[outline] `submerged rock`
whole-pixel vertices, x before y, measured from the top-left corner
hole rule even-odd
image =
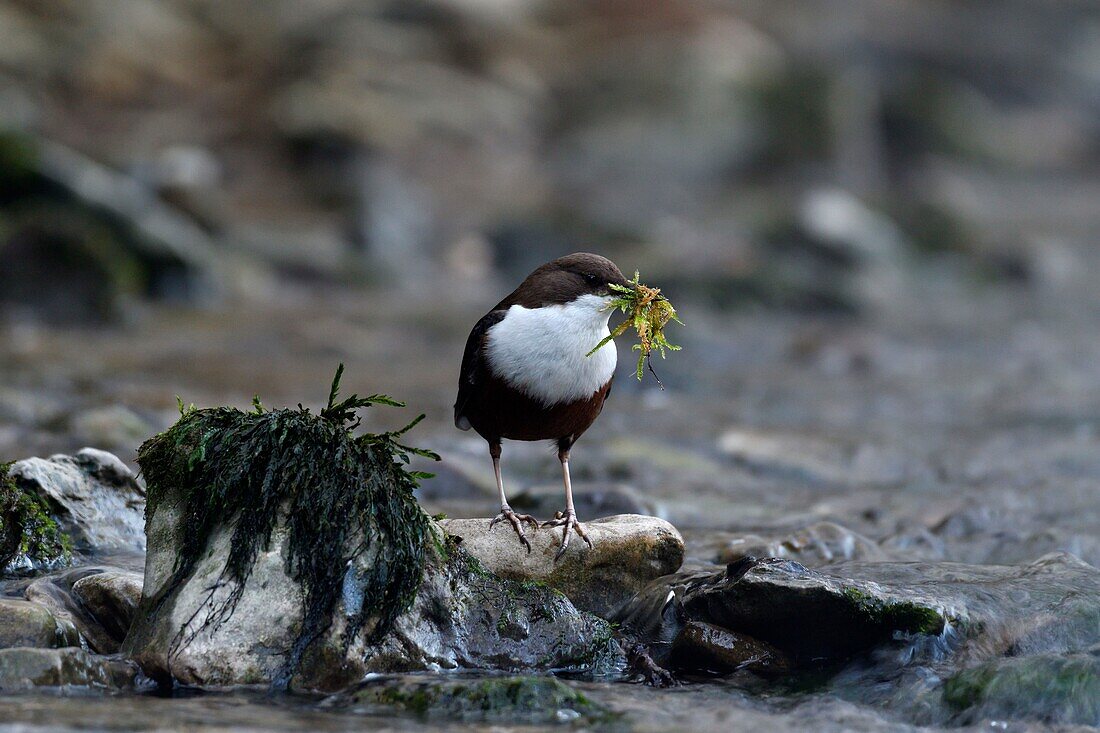
[[[46,648],[75,646],[80,644],[80,635],[71,621],[57,616],[48,608],[40,604],[25,600],[9,598],[0,598],[0,648],[25,647]]]
[[[957,712],[959,721],[965,724],[975,724],[988,719],[1031,719],[1050,723],[1100,726],[1100,656],[1079,654],[1066,656],[1040,655],[996,660],[958,672],[945,682],[943,692],[945,702]]]
[[[543,582],[562,591],[578,608],[606,618],[655,578],[670,574],[679,569],[684,557],[684,542],[678,531],[668,521],[648,516],[628,514],[587,521],[583,525],[593,545],[590,549],[582,540],[574,538],[562,560],[554,561],[562,539],[560,530],[544,529],[526,531],[533,551],[526,553],[511,528],[504,524],[489,529],[490,519],[461,519],[445,520],[440,524],[448,534],[462,538],[462,545],[490,571],[504,578]]]
[[[907,589],[894,589],[875,583],[826,575],[789,560],[746,558],[718,573],[698,572],[657,580],[630,602],[613,618],[656,646],[659,662],[669,661],[661,648],[680,648],[679,664],[689,667],[707,667],[706,653],[702,659],[684,659],[690,640],[678,641],[684,633],[693,635],[696,649],[706,637],[687,627],[693,621],[722,629],[774,647],[796,664],[843,659],[890,640],[897,634],[942,634],[952,617],[935,598]]]
[[[476,679],[405,676],[374,679],[327,699],[324,703],[325,707],[350,708],[376,714],[406,713],[425,720],[455,720],[473,722],[520,724],[547,724],[573,722],[590,725],[606,722],[616,716],[610,710],[554,677],[493,677]]]
[[[861,699],[874,694],[891,706],[928,716],[947,702],[963,722],[1017,715],[1060,722],[1089,722],[1085,690],[1095,683],[1093,670],[1050,663],[1043,658],[1059,656],[1079,660],[1100,648],[1100,570],[1065,554],[1053,554],[1020,566],[985,566],[954,563],[842,563],[813,571],[787,559],[743,560],[720,572],[682,573],[654,581],[613,619],[647,643],[656,662],[681,671],[726,673],[742,667],[766,676],[772,670],[744,665],[729,651],[741,643],[770,645],[794,672],[818,672],[823,666],[839,674],[829,685],[834,693]],[[867,676],[893,684],[869,690]],[[1011,689],[1019,689],[1021,708],[1013,708]],[[935,669],[935,682],[928,679],[928,669]],[[1053,691],[1038,690],[1045,684],[1055,685]],[[1061,717],[1063,708],[1079,712]],[[929,724],[947,720],[927,716]],[[937,680],[955,680],[943,687]],[[987,687],[985,679],[1000,680]],[[1027,684],[1036,694],[1026,695]]]
[[[121,659],[93,654],[76,647],[56,649],[21,648],[0,649],[0,691],[6,692],[44,687],[75,686],[114,689],[134,688],[139,669],[132,663]]]
[[[143,528],[144,494],[133,473],[120,459],[110,453],[86,447],[74,456],[54,455],[47,459],[31,458],[13,463],[10,473],[17,485],[25,491],[32,491],[46,502],[64,533],[71,538],[76,549],[83,551],[102,550],[145,550]]]

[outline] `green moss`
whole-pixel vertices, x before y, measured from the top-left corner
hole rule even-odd
[[[435,680],[399,680],[368,684],[354,693],[352,697],[356,704],[397,709],[420,718],[491,722],[496,721],[518,723],[546,723],[559,721],[559,711],[571,710],[583,717],[585,723],[605,722],[617,717],[611,711],[554,677],[500,677],[473,681]]]
[[[47,507],[35,493],[22,490],[10,475],[11,463],[0,464],[0,573],[4,572],[15,562],[21,558],[28,564],[37,567],[54,567],[68,563],[71,559],[71,541],[59,528],[56,522],[50,515]]]
[[[873,624],[910,633],[918,633],[937,635],[943,632],[946,622],[943,616],[933,608],[908,601],[890,602],[875,597],[857,588],[849,586],[842,589],[842,594]]]
[[[1047,722],[1092,725],[1100,725],[1100,658],[1090,655],[1052,656],[1035,656],[995,660],[957,673],[945,682],[943,690],[944,701],[966,721],[990,717],[1039,719]]]
[[[669,300],[656,288],[652,288],[640,283],[640,274],[636,271],[633,279],[628,286],[610,285],[611,290],[618,294],[608,307],[609,310],[621,310],[627,317],[585,355],[589,356],[633,327],[640,341],[631,348],[640,353],[635,371],[638,381],[642,379],[646,364],[660,385],[652,366],[651,355],[656,351],[664,359],[667,351],[679,351],[681,347],[669,342],[664,334],[664,329],[671,321],[682,324]]]
[[[422,474],[405,470],[411,454],[436,456],[397,442],[420,418],[399,431],[354,436],[360,408],[375,404],[402,405],[380,394],[337,401],[342,364],[333,382],[327,407],[315,416],[307,408],[266,410],[256,401],[250,413],[231,408],[181,409],[181,418],[172,428],[141,445],[138,460],[147,481],[147,512],[154,513],[169,494],[180,504],[180,548],[173,577],[165,585],[156,603],[163,603],[190,573],[206,549],[213,530],[228,523],[232,530],[229,553],[219,580],[231,581],[234,591],[216,603],[210,590],[206,619],[191,632],[180,631],[175,644],[186,645],[201,631],[220,625],[233,614],[259,551],[268,547],[276,522],[283,518],[288,530],[285,561],[288,574],[304,587],[303,624],[273,687],[286,688],[306,649],[328,629],[349,568],[358,557],[377,549],[377,559],[355,579],[363,604],[349,621],[345,643],[350,643],[368,620],[376,620],[367,642],[381,640],[399,614],[410,606],[421,580],[426,548],[431,538],[430,523],[411,494]]]

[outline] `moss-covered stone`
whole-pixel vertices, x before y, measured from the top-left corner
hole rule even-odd
[[[287,533],[285,564],[289,577],[304,588],[303,622],[275,685],[286,686],[309,646],[329,629],[337,602],[343,599],[350,615],[345,633],[349,643],[370,620],[370,640],[377,641],[389,631],[395,618],[410,605],[421,580],[430,522],[411,495],[419,476],[403,469],[414,450],[396,442],[402,432],[353,436],[351,431],[360,424],[355,410],[374,404],[402,405],[381,395],[337,401],[342,365],[333,383],[328,405],[317,415],[305,408],[266,410],[257,402],[250,413],[231,408],[181,411],[181,418],[172,428],[141,445],[138,461],[148,482],[148,513],[154,513],[170,493],[181,512],[180,540],[174,572],[153,603],[154,610],[192,573],[217,529],[231,527],[231,542],[221,575],[235,590],[209,604],[198,625],[180,634],[179,645],[186,645],[201,631],[219,626],[234,613],[259,552],[268,548],[277,523],[285,522]],[[376,558],[349,579],[347,569],[368,552]]]
[[[385,679],[369,683],[337,699],[341,705],[350,704],[366,708],[368,712],[391,713],[395,710],[425,719],[521,723],[550,723],[576,720],[585,724],[610,721],[616,717],[611,711],[555,677],[535,677],[521,676],[472,680],[413,677]]]
[[[1100,657],[1092,655],[1075,655],[1067,656],[1039,655],[996,660],[958,672],[944,683],[943,692],[945,702],[958,713],[961,722],[973,722],[987,718],[1013,719],[1027,718],[1063,724],[1100,725]]]
[[[902,601],[874,596],[856,587],[849,586],[842,589],[842,595],[853,604],[855,610],[865,616],[867,623],[909,633],[919,633],[935,635],[942,633],[946,623],[945,619],[936,609],[910,601]]]
[[[0,464],[0,574],[21,570],[50,568],[67,564],[71,559],[71,546],[69,540],[60,530],[56,521],[51,517],[47,506],[34,492],[22,489],[10,474],[11,463]]]

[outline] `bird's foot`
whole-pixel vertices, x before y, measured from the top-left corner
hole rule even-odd
[[[543,523],[541,527],[555,527],[560,526],[564,527],[561,546],[555,556],[555,561],[560,560],[564,555],[569,545],[571,537],[571,531],[575,533],[588,544],[589,548],[592,548],[592,542],[585,533],[583,525],[577,521],[575,513],[571,512],[564,513],[559,511],[555,514],[555,519]]]
[[[676,687],[681,685],[670,672],[656,663],[652,658],[646,646],[640,643],[636,643],[624,648],[628,664],[628,673],[633,676],[640,675],[644,683],[649,686],[660,688]]]
[[[501,511],[490,523],[490,530],[498,523],[506,520],[510,523],[517,535],[521,543],[525,546],[528,553],[531,553],[531,546],[525,534],[523,524],[528,522],[535,531],[539,528],[539,523],[533,516],[526,514],[517,514],[506,504],[501,507]]]

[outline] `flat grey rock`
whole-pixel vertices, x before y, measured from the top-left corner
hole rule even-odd
[[[528,554],[509,524],[500,522],[490,530],[490,519],[451,519],[442,521],[441,525],[448,534],[463,538],[462,546],[475,557],[490,571],[504,578],[543,582],[561,591],[580,609],[607,617],[654,579],[675,572],[683,562],[684,544],[681,535],[669,522],[655,517],[632,514],[623,514],[583,522],[584,529],[594,545],[590,548],[575,534],[563,558],[555,562],[562,535],[561,528],[525,529],[533,550]]]

